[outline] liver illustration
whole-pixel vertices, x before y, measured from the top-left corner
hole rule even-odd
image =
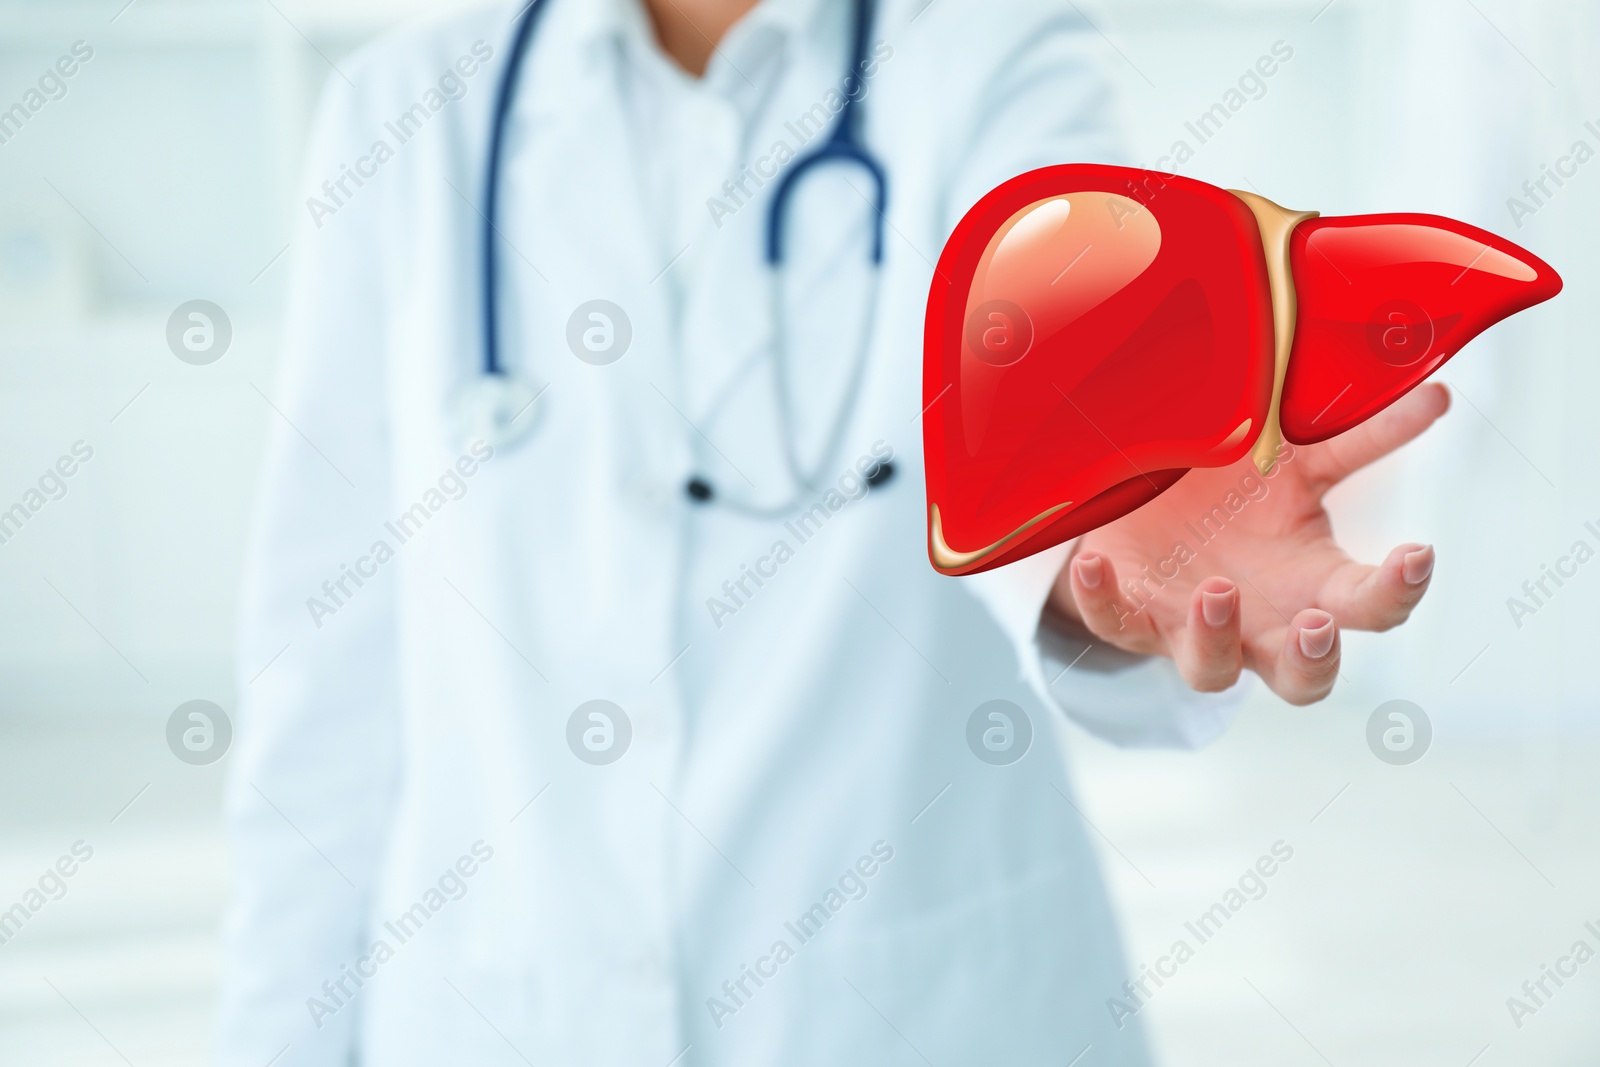
[[[973,573],[1022,558],[1125,515],[1167,489],[1192,468],[1233,464],[1249,454],[1269,470],[1281,438],[1298,445],[1321,441],[1368,419],[1425,379],[1484,328],[1558,293],[1562,281],[1547,264],[1509,241],[1463,223],[1433,215],[1401,214],[1321,218],[1187,178],[1131,168],[1076,164],[1033,170],[995,188],[968,211],[944,246],[930,290],[924,330],[924,429],[930,560],[943,574]]]

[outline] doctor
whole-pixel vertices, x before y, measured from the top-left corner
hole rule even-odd
[[[853,72],[851,0],[543,0],[504,114],[496,205],[484,202],[496,103],[525,1],[401,33],[341,63],[320,108],[309,157],[275,434],[248,572],[241,656],[243,716],[230,797],[236,887],[227,930],[219,1058],[224,1065],[716,1065],[1060,1063],[1146,1064],[1137,1018],[1115,1020],[1106,1004],[1131,976],[1061,752],[1064,716],[1122,744],[1202,744],[1225,728],[1243,667],[1295,704],[1326,696],[1339,666],[1338,626],[1383,629],[1402,621],[1427,588],[1432,549],[1402,545],[1378,568],[1351,563],[1334,542],[1320,500],[1328,486],[1419,433],[1445,409],[1444,391],[1428,386],[1345,438],[1294,452],[1234,523],[1141,610],[1120,598],[1117,578],[1168,554],[1181,515],[1209,510],[1248,470],[1195,472],[1154,505],[1061,549],[973,579],[940,578],[926,562],[919,424],[921,311],[935,255],[964,209],[1005,177],[1052,162],[1112,158],[1111,99],[1091,60],[1098,36],[1054,3],[879,3],[864,66]],[[826,143],[846,99],[889,183],[882,263],[874,268],[874,188],[860,167],[819,167],[788,204],[783,269],[774,278],[763,257],[774,187],[793,160]],[[483,232],[492,206],[498,369],[528,400],[484,419]]]

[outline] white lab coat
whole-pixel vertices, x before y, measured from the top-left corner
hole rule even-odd
[[[219,1060],[226,1065],[699,1065],[1064,1063],[1090,1045],[1084,1064],[1145,1063],[1138,1026],[1115,1027],[1106,1003],[1127,976],[1086,826],[1073,806],[1060,745],[1063,713],[1122,743],[1199,743],[1222,730],[1232,701],[1188,694],[1167,663],[1080,664],[1054,682],[1074,652],[1040,640],[1039,611],[1065,548],[975,579],[939,577],[927,562],[921,451],[920,333],[931,262],[964,209],[991,186],[1026,168],[1113,153],[1106,89],[1088,58],[1097,37],[1051,3],[884,3],[873,38],[892,46],[865,99],[866,137],[890,174],[887,244],[864,376],[841,450],[825,459],[831,485],[876,447],[893,449],[895,478],[858,499],[811,490],[826,516],[803,542],[785,523],[689,503],[681,488],[692,473],[765,500],[785,495],[768,352],[773,320],[759,248],[771,185],[729,214],[703,204],[837,84],[846,61],[845,4],[824,0],[766,3],[731,32],[691,101],[670,106],[637,58],[644,25],[624,0],[550,0],[509,119],[501,228],[507,362],[547,389],[530,439],[485,457],[459,437],[452,405],[479,376],[480,207],[490,110],[518,1],[393,37],[340,64],[314,126],[296,264],[275,434],[246,585],[240,721],[230,800],[236,883],[226,937]],[[802,454],[812,463],[855,351],[827,339],[857,320],[867,246],[865,201],[833,175],[809,188],[790,233],[789,322]],[[968,750],[967,717],[993,698],[1021,705],[1036,734],[1023,760],[994,767]],[[625,309],[633,337],[623,358],[603,367],[578,360],[566,343],[572,309],[599,297]],[[568,746],[569,716],[596,698],[624,708],[633,736],[622,759],[594,766]],[[419,102],[427,112],[403,144],[388,125]],[[427,96],[453,66],[464,94]]]

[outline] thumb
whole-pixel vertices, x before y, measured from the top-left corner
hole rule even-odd
[[[1341,481],[1354,472],[1389,454],[1421,434],[1449,409],[1451,395],[1442,383],[1425,382],[1364,423],[1326,441],[1305,448],[1302,470],[1306,478],[1322,491]]]

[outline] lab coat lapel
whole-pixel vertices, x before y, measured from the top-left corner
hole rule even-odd
[[[664,288],[655,282],[666,263],[658,253],[638,181],[639,163],[618,89],[616,39],[603,36],[567,54],[557,54],[540,70],[537,61],[554,52],[560,38],[554,34],[532,60],[513,112],[507,167],[507,216],[520,244],[525,234],[532,270],[522,269],[517,298],[526,309],[526,342],[551,378],[550,404],[600,404],[610,408],[631,441],[619,476],[663,504],[668,489],[682,483],[686,428],[664,397],[679,402],[674,316]],[[579,307],[599,299],[619,306],[631,335],[626,352],[613,363],[597,367],[579,358],[571,349],[572,323]]]

